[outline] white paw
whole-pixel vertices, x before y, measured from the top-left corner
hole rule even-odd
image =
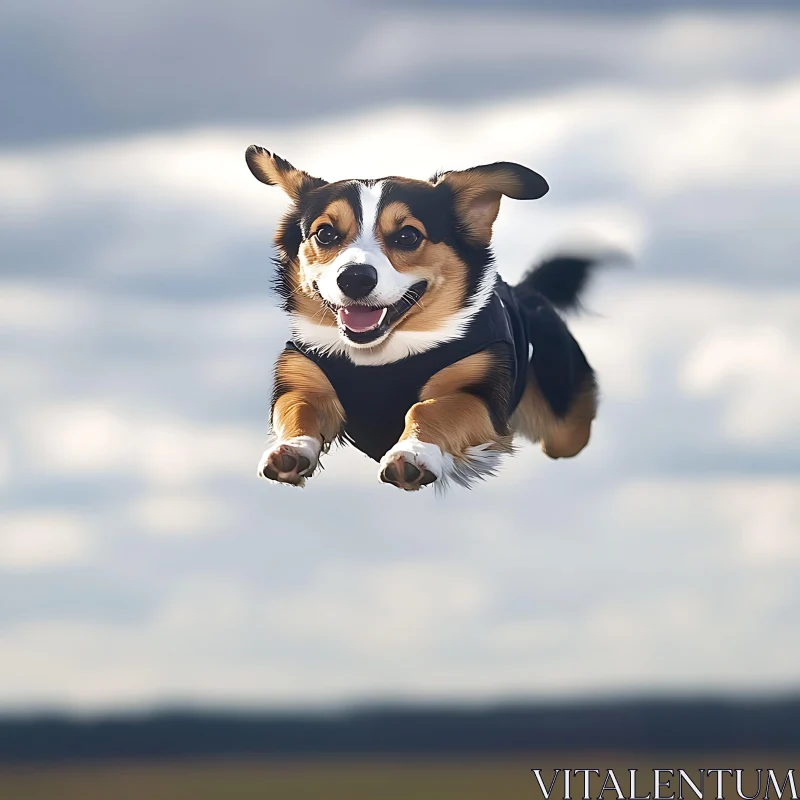
[[[321,446],[320,442],[312,436],[298,436],[281,442],[277,442],[265,451],[259,463],[258,470],[259,476],[275,481],[303,487],[306,478],[312,474],[318,463]]]
[[[437,445],[410,438],[401,441],[385,454],[380,463],[379,477],[381,481],[392,484],[407,491],[414,491],[439,479],[443,475],[444,455]]]
[[[504,452],[497,449],[495,443],[487,443],[470,447],[461,455],[457,457],[443,451],[436,445],[409,438],[398,443],[381,460],[379,476],[381,480],[409,491],[415,490],[433,482],[437,491],[445,491],[452,482],[469,489],[476,481],[484,480],[495,474],[500,465]]]

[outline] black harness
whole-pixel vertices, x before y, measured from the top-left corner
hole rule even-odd
[[[345,356],[320,354],[309,349],[301,342],[293,340],[287,343],[287,350],[299,351],[319,366],[334,388],[346,415],[344,437],[367,455],[377,461],[398,441],[405,427],[405,415],[412,405],[419,401],[420,391],[432,376],[446,367],[492,346],[508,346],[513,382],[508,415],[516,408],[524,392],[530,358],[527,327],[511,287],[498,278],[491,300],[473,317],[465,334],[460,338],[395,362],[374,366],[356,365]]]

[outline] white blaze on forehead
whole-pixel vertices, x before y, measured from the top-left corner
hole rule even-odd
[[[332,265],[337,271],[347,264],[370,264],[380,271],[380,263],[385,262],[393,269],[381,247],[377,234],[377,228],[381,199],[384,187],[386,181],[379,181],[372,185],[358,183],[359,199],[361,210],[361,221],[357,235],[351,245],[344,249],[334,261]]]
[[[372,239],[377,245],[376,232],[381,199],[386,181],[379,181],[372,185],[361,184],[359,188],[359,196],[362,213],[362,222],[358,239]]]

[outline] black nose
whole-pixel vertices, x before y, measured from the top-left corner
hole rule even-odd
[[[351,299],[360,299],[366,297],[377,286],[378,278],[376,269],[370,265],[362,264],[354,264],[343,269],[337,277],[337,283],[343,293]]]

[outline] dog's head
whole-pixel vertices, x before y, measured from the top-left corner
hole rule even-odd
[[[323,352],[344,354],[360,365],[392,362],[460,336],[470,319],[489,300],[496,276],[489,246],[502,195],[518,199],[537,199],[549,191],[545,179],[525,166],[504,162],[438,174],[429,181],[392,177],[376,180],[350,180],[331,183],[313,177],[263,148],[251,145],[245,156],[253,175],[265,184],[281,186],[293,203],[279,226],[275,240],[279,255],[277,285],[291,318],[295,336],[309,347]]]

